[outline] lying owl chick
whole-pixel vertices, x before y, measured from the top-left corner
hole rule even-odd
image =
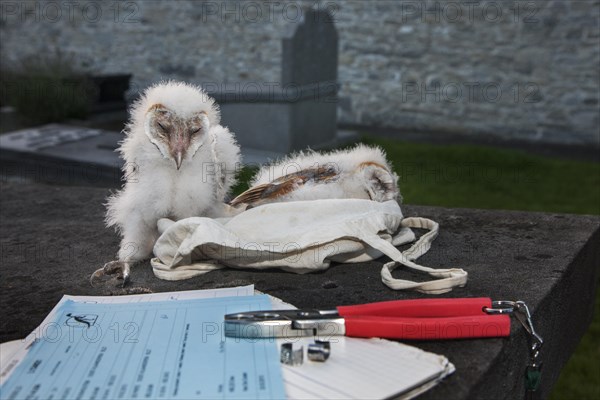
[[[345,198],[368,199],[381,202],[396,199],[401,200],[398,185],[398,177],[392,170],[382,149],[363,145],[359,145],[349,150],[339,150],[326,153],[318,153],[313,151],[303,152],[280,161],[275,164],[261,168],[257,173],[249,189],[231,201],[232,206],[242,209],[268,203],[288,201]]]
[[[224,202],[225,195],[234,183],[236,170],[240,161],[240,151],[232,133],[220,124],[218,105],[199,87],[179,82],[166,82],[149,88],[130,110],[130,120],[125,129],[126,137],[118,148],[125,163],[123,170],[127,181],[122,189],[107,200],[106,226],[114,226],[122,237],[117,260],[106,264],[92,275],[91,281],[106,274],[116,274],[123,278],[123,285],[128,281],[132,263],[149,258],[158,235],[157,222],[160,218],[167,217],[175,220],[195,216],[217,217],[227,215],[227,206]]]

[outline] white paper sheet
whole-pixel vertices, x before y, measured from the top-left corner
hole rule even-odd
[[[410,398],[420,393],[409,393],[414,389],[430,382],[436,382],[455,370],[445,357],[423,351],[414,347],[381,339],[360,339],[343,337],[337,338],[331,337],[331,357],[325,362],[313,362],[305,360],[303,366],[283,366],[283,376],[288,399],[382,399],[401,394],[411,394],[402,398]],[[305,350],[313,338],[303,338],[294,344],[294,347],[303,345]]]
[[[438,381],[455,371],[454,367],[445,357],[423,351],[415,347],[381,339],[359,339],[343,337],[331,337],[331,357],[324,363],[313,362],[306,359],[306,349],[313,338],[301,338],[293,339],[295,349],[303,345],[305,353],[305,360],[302,366],[282,366],[283,377],[287,399],[297,400],[343,398],[352,399],[381,399],[403,394],[402,398],[411,398],[435,385]],[[186,299],[253,295],[254,289],[252,285],[243,287],[209,290],[203,290],[124,296],[65,296],[60,302],[70,300],[84,302],[111,303],[124,303]],[[9,375],[10,371],[26,353],[30,340],[19,341],[18,350],[13,341],[0,345],[0,352],[10,351],[16,353],[11,357],[2,357],[0,385]],[[294,307],[276,298],[270,297],[274,309],[288,309]],[[52,311],[40,326],[52,319],[54,310]],[[277,339],[278,345],[291,339]]]

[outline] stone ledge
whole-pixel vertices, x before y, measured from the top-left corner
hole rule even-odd
[[[336,265],[322,273],[298,275],[275,270],[261,271],[222,270],[181,282],[162,281],[154,277],[147,262],[133,270],[133,282],[127,291],[110,284],[94,288],[87,283],[91,272],[115,256],[118,244],[117,234],[103,227],[103,201],[110,191],[96,188],[49,186],[40,184],[2,183],[0,216],[2,222],[0,292],[1,309],[0,342],[23,337],[38,325],[63,294],[84,295],[114,295],[146,291],[158,292],[255,284],[256,288],[300,307],[329,307],[342,304],[425,297],[417,293],[391,291],[380,282],[380,261],[355,265]],[[562,368],[588,326],[593,314],[593,301],[598,279],[600,233],[598,217],[506,211],[440,208],[405,205],[402,209],[408,217],[415,215],[432,218],[440,223],[440,235],[429,253],[419,260],[425,265],[435,267],[461,266],[471,274],[468,286],[451,291],[447,297],[488,296],[494,299],[522,299],[533,309],[536,327],[545,340],[542,356],[544,365],[540,397],[547,397]],[[450,398],[456,399],[523,398],[523,373],[528,355],[525,332],[514,322],[510,339],[469,340],[446,342],[412,342],[418,347],[445,355],[457,366],[456,373],[420,398],[427,399]],[[403,270],[394,274],[409,274]]]

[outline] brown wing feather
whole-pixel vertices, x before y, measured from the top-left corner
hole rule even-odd
[[[310,168],[289,174],[276,179],[269,183],[258,185],[249,189],[238,196],[230,202],[230,205],[235,207],[241,204],[247,204],[251,205],[262,201],[269,202],[288,194],[308,182],[320,182],[327,183],[336,179],[338,174],[334,167],[319,167],[317,168]]]
[[[298,181],[298,179],[294,177],[290,177],[289,179],[274,183],[262,184],[251,188],[241,194],[231,201],[230,205],[235,207],[241,204],[247,204],[251,205],[262,200],[273,199],[284,195],[294,190],[297,185],[303,183]]]
[[[243,203],[251,203],[258,200],[262,197],[265,190],[271,184],[262,184],[251,188],[239,195],[230,202],[230,206],[236,206]]]

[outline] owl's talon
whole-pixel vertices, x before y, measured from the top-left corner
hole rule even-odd
[[[100,268],[95,271],[94,271],[90,277],[90,283],[92,287],[95,287],[95,281],[100,279],[101,277],[105,275],[104,270],[104,268]]]
[[[122,279],[123,281],[121,286],[124,288],[130,279],[130,265],[128,262],[118,261],[112,261],[107,263],[101,268],[97,269],[90,277],[90,284],[95,287],[96,281],[106,276],[111,275],[116,275],[116,279]]]
[[[122,287],[125,287],[130,280],[130,272],[129,265],[128,263],[124,263],[124,265],[120,275],[119,275],[122,279],[123,280],[122,285]]]

